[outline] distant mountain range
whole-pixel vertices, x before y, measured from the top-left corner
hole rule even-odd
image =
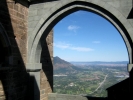
[[[53,58],[53,63],[54,61],[53,66],[55,74],[56,73],[66,73],[67,72],[72,73],[72,72],[84,70],[83,68],[85,68],[82,66],[87,65],[96,65],[107,66],[111,66],[109,67],[114,66],[124,66],[128,64],[130,62],[126,61],[123,61],[109,62],[96,61],[90,62],[68,62],[62,59],[57,56]]]
[[[85,62],[76,62],[72,61],[74,62],[69,62],[75,65],[102,65],[100,64],[104,65],[111,64],[116,64],[114,65],[119,64],[125,64],[126,65],[130,62],[126,61],[115,61],[111,62],[99,61]]]

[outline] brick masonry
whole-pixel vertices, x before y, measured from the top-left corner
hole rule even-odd
[[[0,25],[1,23],[4,29],[7,34],[7,38],[8,38],[10,42],[11,54],[8,56],[9,62],[6,63],[6,66],[0,66],[0,100],[26,100],[28,91],[27,92],[28,86],[28,79],[29,75],[26,71],[25,66],[26,61],[27,43],[27,24],[28,12],[28,8],[25,6],[15,2],[14,0],[0,0]],[[4,46],[4,43],[3,44]]]
[[[12,50],[13,62],[14,60],[13,64],[16,64],[20,62],[23,63],[22,60],[23,58],[24,63],[26,63],[26,54],[27,50],[26,52],[27,44],[27,24],[28,12],[28,8],[18,3],[15,3],[14,0],[1,0],[0,7],[0,21],[5,29],[8,35],[10,42],[11,42]],[[22,56],[22,59],[19,59],[21,58]]]

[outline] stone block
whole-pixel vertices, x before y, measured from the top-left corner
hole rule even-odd
[[[37,11],[37,15],[39,16],[45,14],[45,10],[44,9],[40,9],[38,10]]]
[[[57,5],[60,1],[55,1],[51,3],[49,2],[45,3],[44,6],[45,9],[53,7],[56,7]]]
[[[39,21],[40,24],[42,25],[44,23],[44,19],[42,17]]]
[[[47,97],[47,95],[45,94],[41,94],[40,97],[40,99],[43,99]]]
[[[6,100],[6,97],[4,96],[0,96],[0,100]]]
[[[124,7],[132,6],[132,0],[123,0],[119,1],[121,6]]]
[[[0,96],[5,94],[4,91],[0,91]]]
[[[18,11],[18,7],[19,9],[18,5],[15,5],[14,3],[14,8],[13,6],[14,10]]]
[[[56,100],[56,99],[52,97],[48,97],[48,100]]]
[[[31,21],[33,22],[29,22],[28,25],[31,29],[32,28],[36,27],[36,26],[38,22],[39,21]]]
[[[42,9],[44,4],[43,3],[41,4],[37,4],[31,5],[30,4],[29,11],[40,9]]]
[[[41,16],[34,16],[34,20],[36,21],[37,20],[38,21],[43,17]]]
[[[119,1],[111,1],[107,2],[107,3],[116,8],[119,8],[121,4],[120,3]]]
[[[43,94],[45,94],[45,89],[41,90],[40,92],[41,96]]]
[[[37,14],[37,10],[32,10],[29,12],[29,16],[36,16]]]

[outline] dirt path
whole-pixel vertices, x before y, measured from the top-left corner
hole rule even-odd
[[[100,85],[91,93],[89,94],[91,94],[97,91],[104,83],[105,82],[108,75],[105,75],[104,79],[100,84],[99,82]]]

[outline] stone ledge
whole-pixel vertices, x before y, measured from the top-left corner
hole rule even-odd
[[[37,72],[41,70],[42,68],[42,64],[40,63],[28,63],[27,62],[26,67],[27,72]]]
[[[48,95],[48,100],[88,100],[87,97],[85,97],[78,95],[74,95],[64,94],[50,93]]]

